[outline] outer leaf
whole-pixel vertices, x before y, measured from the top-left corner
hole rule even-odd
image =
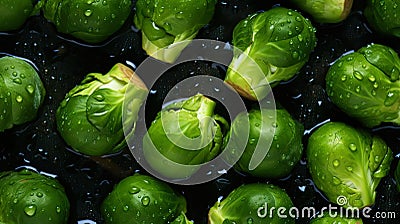
[[[353,0],[291,0],[296,6],[308,13],[312,16],[315,21],[322,23],[337,23],[342,21],[347,18],[352,8]]]
[[[208,224],[235,223],[252,223],[256,224],[269,223],[279,224],[288,223],[294,223],[294,219],[289,216],[287,212],[293,205],[292,201],[285,191],[276,186],[268,184],[255,183],[240,186],[231,192],[224,200],[216,202],[213,207],[209,210],[208,217]],[[269,214],[271,206],[277,208],[282,207],[286,208],[286,211],[280,215],[286,215],[288,218],[283,218],[277,214]]]
[[[1,172],[0,177],[0,223],[15,224],[23,224],[27,223],[32,224],[66,224],[68,220],[70,204],[63,187],[56,179],[50,178],[28,170],[23,170],[18,172]]]
[[[6,129],[12,128],[13,124],[12,113],[12,107],[11,94],[8,90],[8,88],[5,84],[4,79],[2,75],[0,75],[0,106],[3,110],[3,111],[0,116],[0,131],[4,131]]]
[[[45,17],[54,23],[58,31],[67,34],[69,34],[88,43],[98,43],[103,41],[121,28],[130,14],[132,1],[128,0],[101,1],[89,0],[45,0],[43,9]]]
[[[4,106],[8,106],[2,109],[5,117],[9,118],[6,125],[4,127],[0,127],[0,130],[10,128],[14,125],[19,125],[35,119],[37,115],[37,112],[44,99],[45,91],[43,84],[37,72],[31,65],[19,58],[5,56],[5,57],[0,58],[0,76],[2,77],[0,80],[2,88],[0,91],[2,92]],[[12,118],[9,117],[11,113]]]
[[[33,10],[35,1],[33,0],[21,0],[17,1],[13,0],[0,0],[0,31],[10,31],[18,29],[23,25],[30,15]]]
[[[307,153],[308,166],[313,180],[316,185],[328,198],[332,202],[336,204],[339,197],[345,197],[347,202],[343,207],[356,207],[360,208],[373,205],[375,200],[376,194],[375,190],[382,178],[388,174],[391,162],[393,158],[392,152],[382,140],[375,136],[372,136],[366,132],[349,126],[343,123],[334,122],[330,122],[317,129],[310,137],[308,142]]]
[[[139,174],[135,174],[124,179],[117,184],[112,191],[103,202],[101,206],[101,211],[107,224],[112,223],[129,223],[133,224],[152,223],[165,224],[170,223],[182,213],[186,212],[186,201],[184,197],[176,192],[165,183],[149,176]]]
[[[112,67],[110,71],[104,75],[97,73],[91,73],[87,75],[81,84],[72,89],[61,103],[56,113],[57,123],[57,128],[64,140],[69,145],[75,150],[84,154],[97,156],[114,153],[119,151],[126,145],[123,127],[123,122],[128,122],[134,125],[137,119],[137,114],[148,92],[147,88],[131,69],[119,63]],[[122,121],[122,111],[123,107],[129,110],[129,121]],[[134,134],[134,127],[130,127],[132,130],[130,135]],[[124,101],[129,102],[128,105],[123,105]],[[124,99],[129,96],[129,100]],[[132,88],[128,88],[131,84]],[[125,92],[129,89],[129,93]]]
[[[210,21],[213,15],[216,2],[216,0],[152,0],[148,1],[144,0],[138,0],[136,3],[136,11],[134,19],[134,23],[138,29],[142,30],[142,47],[149,55],[157,59],[168,62],[173,62],[188,43],[182,44],[178,44],[179,42],[192,40],[197,34],[200,29]],[[176,44],[176,46],[171,45]]]
[[[243,135],[240,131],[244,128],[241,125],[241,120],[246,118],[241,116],[248,116],[250,123],[250,131],[247,144],[242,156],[235,165],[235,169],[257,177],[270,178],[281,178],[289,175],[293,168],[299,161],[301,157],[303,149],[302,140],[304,126],[293,118],[285,109],[281,108],[276,110],[276,122],[269,118],[274,111],[267,109],[258,110],[253,109],[247,114],[241,114],[237,116],[233,122],[231,132],[233,136],[232,139],[241,139]],[[261,147],[268,152],[260,164],[254,169],[250,169],[250,161],[253,156],[256,149]],[[267,139],[273,142],[269,148],[261,142]]]
[[[182,178],[186,177],[194,172],[191,168],[183,170],[173,163],[184,165],[197,165],[207,162],[215,157],[222,149],[224,142],[224,137],[228,129],[226,120],[221,117],[214,115],[215,102],[200,94],[194,96],[183,101],[168,106],[161,111],[151,125],[143,140],[143,150],[146,159],[154,169],[165,176],[169,177]]]
[[[316,44],[315,30],[309,20],[305,18],[299,13],[295,11],[281,7],[276,7],[267,11],[252,15],[237,24],[233,33],[233,42],[235,47],[239,47],[234,52],[234,57],[229,67],[224,81],[231,85],[243,96],[252,100],[260,100],[268,94],[269,86],[274,86],[283,81],[288,80],[294,76],[302,67],[307,62],[309,55],[314,48]]]
[[[118,130],[122,130],[122,124],[121,120],[122,114],[122,105],[124,98],[124,92],[115,91],[110,89],[98,89],[91,94],[86,102],[87,114],[87,118],[92,125],[101,130],[105,132],[114,133]]]
[[[369,24],[373,29],[382,34],[387,35],[392,35],[396,37],[400,37],[400,20],[398,19],[400,15],[398,8],[400,5],[400,0],[368,0],[364,12],[365,17],[366,17]]]
[[[339,108],[350,116],[356,118],[368,127],[376,126],[384,122],[388,122],[400,124],[400,60],[396,53],[388,47],[381,45],[374,44],[362,48],[356,52],[345,55],[340,58],[332,65],[327,74],[326,79],[326,86],[327,92],[330,98]]]

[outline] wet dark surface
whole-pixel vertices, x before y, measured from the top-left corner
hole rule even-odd
[[[133,29],[131,18],[121,30],[106,42],[98,45],[85,45],[65,35],[61,35],[56,32],[53,25],[49,23],[41,16],[35,16],[30,18],[21,30],[11,33],[0,33],[0,56],[8,54],[25,58],[33,62],[38,69],[47,91],[46,98],[36,120],[0,133],[0,171],[17,169],[28,166],[43,172],[57,175],[57,179],[64,185],[71,203],[70,223],[76,223],[81,220],[91,220],[97,223],[104,223],[99,211],[100,203],[116,183],[123,178],[135,172],[145,173],[136,162],[128,149],[116,155],[91,158],[73,153],[65,144],[56,131],[55,112],[65,93],[81,81],[88,72],[106,73],[116,62],[138,65],[147,57],[141,47],[141,35]],[[363,4],[357,1],[350,16],[342,23],[331,25],[313,23],[317,29],[318,44],[309,61],[295,78],[274,88],[275,98],[297,119],[305,125],[304,145],[314,127],[328,120],[344,121],[356,126],[360,125],[346,116],[330,103],[324,91],[324,78],[330,63],[347,51],[354,50],[373,42],[389,45],[400,53],[399,41],[377,35],[368,29],[362,14]],[[329,204],[316,189],[306,168],[306,163],[304,157],[290,176],[282,180],[269,180],[246,177],[230,170],[218,180],[195,186],[186,186],[170,185],[185,194],[188,204],[188,217],[198,223],[206,223],[208,210],[220,196],[226,196],[229,192],[243,183],[256,182],[268,182],[276,184],[284,188],[298,208],[309,206],[320,208]],[[234,0],[218,2],[215,16],[210,25],[201,30],[197,37],[229,42],[234,25],[249,14],[261,10],[267,10],[277,3],[285,1]],[[208,62],[196,61],[177,66],[167,72],[168,77],[157,83],[152,89],[149,104],[150,111],[148,116],[154,116],[160,108],[163,97],[176,80],[193,75],[211,75],[224,78],[224,68]],[[392,172],[400,157],[396,157],[392,164],[392,171],[389,176],[384,178],[379,186],[376,201],[371,214],[377,211],[395,211],[400,218],[400,195],[396,190]],[[389,125],[383,125],[371,131],[384,138],[396,155],[400,154],[400,128]],[[398,223],[396,219],[371,219],[364,219],[364,223]],[[295,223],[308,223],[309,219],[300,219]],[[292,7],[286,3],[282,6]]]

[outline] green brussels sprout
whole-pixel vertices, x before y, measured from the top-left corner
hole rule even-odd
[[[395,178],[397,185],[397,189],[400,193],[400,162],[398,162],[397,167],[395,171]]]
[[[0,173],[0,223],[5,224],[66,224],[68,220],[70,205],[63,187],[57,180],[26,169],[19,171],[9,171]]]
[[[124,223],[136,224],[149,223],[165,224],[170,223],[182,223],[181,220],[186,220],[184,213],[186,210],[186,201],[184,197],[173,190],[169,185],[150,176],[139,174],[135,174],[124,179],[117,184],[109,195],[106,197],[101,206],[101,211],[106,223],[115,223],[119,224]]]
[[[291,2],[301,9],[310,14],[316,22],[323,23],[337,23],[345,20],[348,16],[351,10],[353,4],[353,0],[291,0]]]
[[[310,223],[311,224],[363,224],[363,222],[361,218],[349,218],[341,216],[340,216],[337,214],[329,214],[329,212],[324,212],[317,217],[312,219]]]
[[[398,7],[400,6],[400,0],[366,0],[367,4],[364,11],[364,15],[366,18],[369,25],[375,30],[380,33],[385,35],[389,35],[397,37],[400,37],[400,21],[399,19],[400,15]]]
[[[170,178],[184,178],[188,177],[195,172],[200,164],[210,161],[224,148],[224,138],[229,128],[228,122],[222,117],[214,113],[216,103],[209,98],[201,94],[197,94],[189,98],[173,103],[162,109],[152,123],[143,139],[143,151],[145,159],[153,169],[165,177]],[[183,170],[181,166],[176,166],[176,164],[188,165]]]
[[[105,40],[121,28],[131,13],[132,0],[101,0],[103,1],[95,0],[44,0],[42,8],[45,18],[54,23],[58,31],[62,33],[68,34],[74,37],[89,43],[98,43]]]
[[[234,29],[233,34],[234,56],[226,74],[225,81],[233,87],[243,96],[252,100],[259,100],[265,97],[269,91],[269,86],[273,87],[282,81],[291,79],[303,66],[308,60],[310,54],[316,45],[315,29],[309,20],[305,18],[299,13],[295,11],[281,7],[276,7],[264,12],[254,14],[239,22]]]
[[[45,89],[41,80],[37,72],[30,64],[23,60],[15,57],[6,56],[1,58],[0,59],[0,108],[2,112],[0,116],[0,131],[11,128],[15,125],[19,125],[31,121],[37,117],[38,108],[42,105],[45,95]]]
[[[216,0],[138,0],[136,3],[136,12],[134,16],[134,23],[137,28],[142,31],[142,47],[147,54],[159,60],[171,63],[175,61],[180,54],[184,47],[186,47],[190,40],[194,39],[200,29],[208,23],[209,23],[213,16],[216,2]]]
[[[289,209],[294,206],[288,194],[282,189],[271,184],[257,183],[243,185],[233,190],[226,198],[221,201],[217,201],[209,210],[208,217],[209,224],[222,224],[246,223],[259,224],[272,223],[276,224],[295,223],[294,217],[290,216],[288,213]],[[272,210],[274,214],[268,214]],[[273,206],[276,209],[272,209]]]
[[[371,135],[363,130],[354,128],[343,123],[337,122],[329,122],[318,128],[309,138],[307,149],[307,157],[309,170],[315,184],[327,197],[331,202],[336,203],[345,207],[354,207],[361,208],[375,204],[376,189],[381,179],[388,174],[393,155],[391,150],[381,138]]]
[[[277,110],[267,109],[255,109],[251,110],[247,113],[241,113],[235,118],[231,127],[231,139],[242,140],[244,135],[243,131],[243,119],[249,120],[250,129],[246,147],[240,159],[234,166],[236,170],[244,172],[256,177],[271,178],[281,178],[289,175],[293,168],[299,161],[301,157],[303,149],[302,139],[304,128],[302,124],[292,118],[290,114],[283,108],[278,108]],[[250,162],[257,148],[268,147],[260,142],[258,142],[269,138],[272,142],[271,147],[262,149],[268,151],[261,163],[253,169],[250,168]],[[276,113],[276,122],[270,118]]]
[[[60,104],[56,112],[57,129],[67,144],[76,151],[87,155],[98,156],[115,153],[121,150],[126,144],[124,134],[122,116],[123,104],[126,97],[130,97],[130,104],[126,107],[131,111],[129,119],[133,119],[131,123],[134,124],[138,118],[138,112],[148,93],[147,88],[140,78],[129,68],[119,62],[113,66],[107,74],[91,73],[86,76],[82,82],[67,93],[65,98]],[[132,85],[131,92],[126,89]],[[131,132],[134,133],[134,127]]]
[[[350,116],[356,118],[367,127],[373,127],[385,122],[400,124],[399,107],[400,109],[400,60],[396,52],[392,49],[386,46],[377,44],[373,44],[362,48],[355,52],[342,56],[330,67],[326,76],[326,85],[327,93],[333,103]]]
[[[10,31],[19,29],[26,21],[33,11],[34,9],[34,0],[0,0],[0,31]]]

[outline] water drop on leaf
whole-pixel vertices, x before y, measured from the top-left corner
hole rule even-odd
[[[34,216],[36,213],[37,208],[36,205],[29,205],[25,207],[24,210],[25,214],[29,216]]]

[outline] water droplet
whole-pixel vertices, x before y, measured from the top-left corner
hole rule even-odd
[[[10,66],[11,69],[15,69],[15,66],[13,65]]]
[[[293,51],[295,52],[292,52],[292,56],[295,60],[296,59],[299,57],[299,53],[297,51]]]
[[[355,71],[353,74],[355,78],[361,81],[362,79],[363,81],[363,75],[359,72]]]
[[[12,80],[14,81],[13,82],[17,84],[22,84],[22,80],[20,78],[16,78]]]
[[[92,11],[91,9],[87,9],[84,13],[84,15],[88,17],[89,16],[91,16],[93,12]]]
[[[12,72],[12,74],[14,77],[17,76],[17,72]]]
[[[287,13],[290,17],[291,16],[293,15],[292,11],[288,11]]]
[[[18,199],[16,197],[13,201],[14,204],[17,204],[18,203]]]
[[[116,15],[115,14],[111,14],[111,18],[114,19],[116,18]]]
[[[375,76],[371,75],[368,77],[369,81],[373,82],[377,81],[376,80]]]
[[[337,64],[339,68],[342,67],[343,63],[344,62],[339,61],[341,62],[337,62],[339,63]]]
[[[335,176],[333,176],[332,181],[334,185],[339,185],[341,182],[339,178]]]
[[[130,190],[129,191],[130,194],[135,194],[139,192],[140,192],[140,188],[136,187],[137,186],[132,186]]]
[[[176,12],[175,17],[178,19],[183,19],[184,18],[183,11],[181,11],[177,13]]]
[[[98,94],[93,97],[98,101],[104,101],[104,96],[100,94]]]
[[[375,90],[372,90],[371,93],[372,96],[376,96],[376,94],[377,94]]]
[[[43,197],[43,193],[39,192],[35,195],[38,195],[36,196],[40,198]]]
[[[129,210],[129,206],[128,205],[124,205],[126,206],[123,206],[123,211],[127,212]]]
[[[389,91],[385,99],[384,104],[386,106],[391,106],[398,101],[399,96],[398,92],[393,92]]]
[[[297,37],[300,42],[304,41],[303,40],[303,38],[301,34],[300,33]]]
[[[350,172],[354,171],[352,170],[354,169],[350,166],[346,167],[346,169]]]
[[[340,165],[340,161],[336,159],[333,161],[333,166],[336,167],[338,167]]]
[[[37,213],[36,212],[37,208],[36,205],[29,205],[25,207],[24,210],[25,214],[32,217],[33,216]]]
[[[166,22],[164,24],[164,28],[166,32],[167,30],[167,32],[173,29],[172,28],[172,27],[170,23]]]
[[[344,74],[341,78],[341,82],[342,80],[343,82],[347,80],[347,76],[345,75]]]
[[[59,213],[61,212],[61,207],[60,206],[56,206],[56,212]]]
[[[142,205],[147,206],[148,206],[150,202],[150,198],[148,196],[144,196],[146,197],[143,197],[141,201],[142,203]]]
[[[248,218],[247,220],[247,224],[253,224],[254,222],[252,218]]]
[[[33,94],[35,89],[34,88],[33,86],[29,84],[30,85],[27,85],[25,89],[26,89],[26,90],[29,94]]]
[[[295,20],[299,22],[303,21],[302,20],[301,17],[297,16],[296,16]]]
[[[354,143],[350,143],[352,144],[349,144],[349,149],[354,152],[357,151],[357,147]]]
[[[374,159],[375,162],[378,163],[382,160],[379,158],[382,158],[378,155],[376,155]]]
[[[21,103],[23,100],[22,96],[20,95],[19,94],[16,98],[16,101],[19,103]]]
[[[93,3],[93,0],[88,0],[87,3],[89,5]]]
[[[252,138],[250,139],[249,140],[249,144],[251,145],[255,144],[256,140],[257,139]]]
[[[358,94],[361,90],[361,86],[357,86],[355,90]]]

